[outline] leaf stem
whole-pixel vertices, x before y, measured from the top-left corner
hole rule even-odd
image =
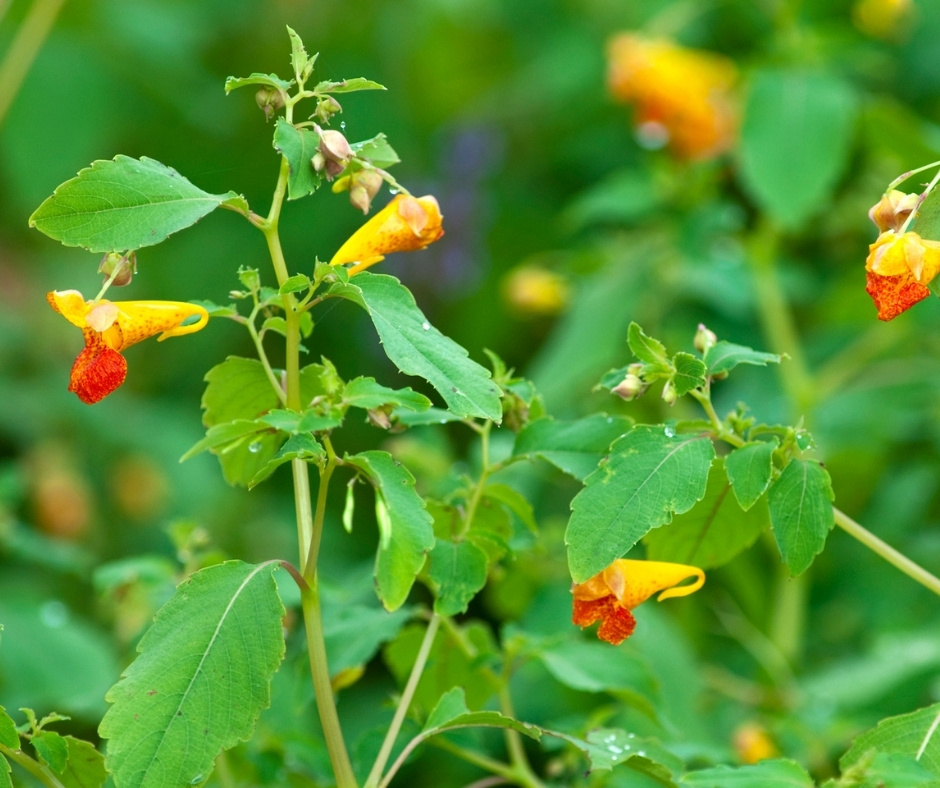
[[[940,579],[886,543],[866,529],[839,509],[834,507],[835,523],[847,533],[870,549],[902,572],[934,593],[940,596]]]
[[[393,719],[384,739],[377,757],[366,781],[364,788],[375,788],[381,780],[383,771],[388,761],[405,717],[410,706],[428,658],[442,618],[435,613],[430,621],[421,644],[413,667],[395,712]]]
[[[319,485],[316,508],[306,554],[306,558],[303,569],[307,581],[315,580],[319,549],[325,517],[328,489],[331,478],[336,465],[336,458],[331,445],[328,445],[328,458],[326,463],[320,471]],[[306,463],[297,460],[293,462],[301,462],[306,472]],[[328,443],[329,439],[327,437],[324,441]],[[309,479],[307,483],[309,489]]]
[[[0,124],[2,122],[43,44],[52,28],[65,0],[35,0],[0,65]]]
[[[444,738],[434,738],[430,743],[472,764],[510,781],[514,777],[512,768],[508,765],[484,755],[464,748]]]
[[[12,749],[0,744],[0,754],[6,757],[20,766],[48,788],[64,788],[63,785],[49,768],[29,756],[20,749]]]
[[[286,405],[287,396],[275,374],[264,349],[262,340],[257,330],[255,323],[258,307],[257,305],[245,323],[254,344],[258,356],[267,377],[279,399],[282,405]]]
[[[481,472],[468,506],[461,535],[465,535],[470,529],[485,488],[487,480],[491,472],[489,449],[489,437],[493,422],[488,421],[478,430],[481,437]]]

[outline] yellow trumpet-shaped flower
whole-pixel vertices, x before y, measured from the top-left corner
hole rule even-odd
[[[664,562],[618,559],[607,568],[584,583],[573,585],[573,623],[583,628],[600,620],[598,637],[616,646],[633,633],[637,621],[630,611],[658,592],[658,600],[689,595],[701,588],[705,581],[704,571],[697,567]],[[679,582],[692,577],[696,578],[693,583],[679,586]]]
[[[382,260],[386,254],[423,249],[443,236],[442,217],[437,200],[431,195],[417,198],[405,195],[397,195],[393,200],[361,227],[343,244],[330,261],[331,265],[355,263],[349,270],[351,276]]]
[[[86,346],[76,359],[71,372],[69,390],[75,392],[82,401],[88,404],[96,403],[119,387],[125,381],[127,364],[120,352],[126,348],[156,334],[161,334],[158,341],[195,332],[207,325],[209,315],[203,307],[190,303],[167,301],[136,301],[112,302],[104,299],[97,301],[86,301],[80,292],[73,290],[48,292],[47,299],[53,309],[82,330]],[[184,325],[185,321],[192,317],[199,317],[196,322]]]
[[[887,321],[892,319],[928,296],[930,292],[927,286],[940,272],[940,242],[924,239],[915,232],[897,233],[893,230],[885,230],[872,245],[866,261],[867,280],[866,290],[877,305],[879,319]]]

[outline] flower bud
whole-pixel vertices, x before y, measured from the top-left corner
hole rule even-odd
[[[906,194],[898,190],[892,190],[891,192],[884,194],[877,204],[870,209],[868,215],[881,232],[889,230],[899,230],[911,213],[917,206],[921,196],[917,194]]]
[[[321,123],[328,123],[334,114],[342,112],[342,107],[333,97],[327,96],[318,102],[314,115]]]
[[[712,347],[717,343],[717,338],[716,334],[707,328],[704,324],[700,323],[693,340],[693,344],[696,350],[703,354],[707,352]]]
[[[111,279],[111,285],[119,287],[127,285],[131,283],[133,275],[137,272],[135,251],[123,255],[116,252],[105,254],[99,265],[98,272],[103,274],[106,280]]]
[[[265,114],[266,120],[270,120],[278,110],[284,106],[284,97],[281,91],[274,88],[267,87],[263,87],[255,93],[255,99],[258,106]]]
[[[639,397],[645,389],[643,382],[636,374],[628,373],[622,381],[610,391],[625,400],[630,401]]]
[[[326,163],[326,159],[322,153],[317,152],[311,159],[311,164],[314,170],[319,173],[323,171],[325,167]]]
[[[383,179],[377,172],[370,170],[361,170],[351,176],[351,184],[349,190],[350,203],[356,208],[367,214],[370,208],[372,199],[377,195],[383,183]]]
[[[672,406],[674,405],[678,398],[675,386],[673,381],[669,379],[663,387],[662,398],[667,405]]]

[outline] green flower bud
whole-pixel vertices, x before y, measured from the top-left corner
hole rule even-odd
[[[693,340],[693,344],[696,350],[703,354],[716,344],[718,340],[716,334],[707,328],[704,324],[700,323]]]

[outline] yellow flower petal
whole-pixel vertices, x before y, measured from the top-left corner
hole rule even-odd
[[[664,562],[619,559],[603,572],[604,581],[623,607],[633,609],[653,595],[662,591],[657,600],[662,601],[667,598],[685,596],[698,590],[704,584],[705,576],[704,571],[697,567]],[[677,587],[677,584],[691,577],[697,578],[692,584]]]

